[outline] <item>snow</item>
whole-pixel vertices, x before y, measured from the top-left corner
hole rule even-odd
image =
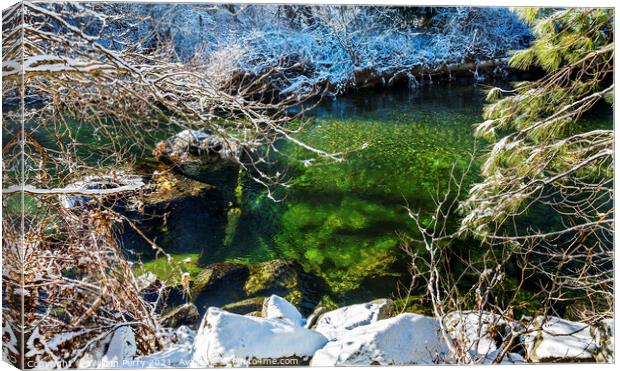
[[[187,368],[191,362],[193,351],[193,345],[196,333],[186,326],[181,326],[175,330],[175,334],[178,340],[177,342],[160,351],[147,356],[137,357],[130,362],[124,362],[123,368]]]
[[[498,349],[492,334],[497,332],[502,333],[507,333],[508,329],[504,330],[508,324],[499,316],[488,312],[472,311],[463,311],[461,312],[452,312],[446,315],[444,322],[448,328],[451,336],[457,340],[465,343],[469,351],[476,355],[486,355]]]
[[[536,317],[528,327],[530,331],[523,336],[523,340],[529,359],[534,362],[558,360],[574,361],[575,360],[592,360],[597,347],[596,340],[593,336],[593,331],[589,325],[582,323],[570,321],[556,317],[548,317],[546,321],[541,317]]]
[[[522,364],[526,363],[524,358],[520,355],[516,353],[507,353],[499,364]],[[482,358],[477,358],[477,364],[488,365],[492,364],[499,354],[499,350],[495,350],[485,354],[484,354]]]
[[[133,331],[129,326],[122,326],[115,330],[102,341],[100,346],[96,346],[82,357],[77,364],[77,368],[115,368],[124,367],[125,363],[132,360],[136,353],[137,348]]]
[[[337,339],[347,331],[360,326],[368,325],[382,319],[383,312],[391,303],[384,299],[379,301],[342,307],[324,314],[320,316],[314,329],[322,334],[331,341]]]
[[[207,69],[216,71],[215,75],[228,74],[237,71],[258,74],[276,66],[286,68],[272,81],[283,93],[293,93],[308,90],[320,84],[329,83],[338,94],[352,87],[356,72],[367,70],[386,77],[385,84],[392,84],[390,77],[398,74],[406,77],[412,68],[431,68],[453,63],[488,60],[508,56],[508,51],[525,47],[531,34],[528,28],[512,11],[504,8],[441,7],[429,25],[412,24],[403,14],[403,8],[388,7],[290,6],[297,16],[293,18],[277,6],[214,6],[207,10],[180,4],[173,8],[163,5],[155,6],[133,5],[132,10],[160,19],[161,34],[169,34],[181,59],[191,59],[196,53],[208,63]],[[410,78],[410,84],[415,85],[415,78]]]
[[[249,366],[253,360],[268,359],[276,359],[284,357],[295,357],[306,358],[310,357],[327,342],[326,338],[318,332],[295,325],[287,320],[244,316],[223,311],[218,308],[210,307],[205,316],[196,337],[194,345],[194,353],[190,367],[238,366]]]
[[[135,337],[131,328],[126,325],[115,330],[109,343],[108,348],[99,365],[100,368],[106,368],[117,365],[122,365],[123,361],[132,359],[135,356],[137,348],[136,346]]]
[[[615,332],[614,326],[615,322],[613,318],[609,318],[603,320],[597,330],[596,335],[596,341],[598,345],[601,349],[608,357],[603,360],[610,362],[614,362],[614,358]]]
[[[263,317],[273,319],[279,319],[287,321],[294,325],[303,326],[304,322],[301,313],[290,303],[281,297],[276,295],[273,295],[264,301]]]
[[[311,366],[349,366],[388,365],[431,364],[440,355],[446,352],[445,346],[440,339],[438,322],[432,318],[414,314],[405,313],[392,318],[378,321],[369,325],[357,327],[343,334],[338,340],[330,342],[324,347],[316,352],[310,363]]]

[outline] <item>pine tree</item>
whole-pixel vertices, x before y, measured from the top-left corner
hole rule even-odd
[[[514,90],[491,89],[487,97],[490,102],[484,109],[485,121],[477,126],[476,135],[493,143],[482,167],[483,180],[474,186],[461,206],[464,213],[462,229],[492,244],[507,244],[520,253],[528,251],[530,264],[548,277],[550,282],[563,282],[563,288],[553,286],[555,299],[567,292],[579,292],[599,309],[601,301],[613,301],[611,263],[613,259],[613,152],[614,134],[612,128],[594,127],[583,124],[583,115],[594,107],[613,103],[613,9],[586,9],[574,8],[560,11],[529,9],[523,10],[523,16],[533,27],[536,37],[530,47],[513,55],[509,64],[518,69],[542,68],[546,74],[541,79],[514,84]],[[549,222],[544,226],[531,221],[534,210],[542,211]],[[557,270],[550,274],[550,266]]]

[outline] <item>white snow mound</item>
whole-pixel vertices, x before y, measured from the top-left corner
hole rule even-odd
[[[263,308],[263,317],[271,319],[280,319],[290,321],[290,323],[295,325],[302,326],[303,324],[303,319],[301,313],[290,303],[281,297],[276,295],[273,295],[264,301]]]
[[[544,317],[537,317],[529,325],[530,331],[523,336],[523,342],[525,346],[529,360],[535,362],[570,360],[593,360],[598,347],[591,326],[583,323],[575,322],[570,321],[556,317],[548,317],[545,323]]]
[[[190,367],[233,366],[231,367],[248,366],[257,360],[290,357],[308,358],[327,343],[327,339],[319,333],[293,324],[287,320],[268,318],[252,317],[229,313],[218,308],[211,307],[208,310],[198,331],[194,345],[194,353]]]
[[[357,327],[342,334],[338,340],[330,342],[324,347],[316,352],[310,363],[311,366],[333,366],[356,365],[360,366],[375,365],[394,365],[431,364],[438,354],[445,353],[445,346],[440,339],[438,322],[432,318],[414,314],[407,313],[391,318],[378,321],[369,325]]]
[[[353,305],[343,307],[326,313],[320,316],[314,329],[321,333],[331,341],[337,339],[347,331],[360,326],[368,325],[382,319],[383,311],[389,304],[387,300],[383,300],[374,302]]]

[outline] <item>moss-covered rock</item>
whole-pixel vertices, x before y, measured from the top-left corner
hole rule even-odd
[[[171,309],[163,313],[160,321],[163,326],[168,327],[176,328],[183,325],[195,328],[198,326],[201,319],[201,317],[196,306],[191,303],[187,303],[180,306]]]
[[[191,298],[198,308],[200,313],[204,314],[207,308],[213,306],[220,307],[243,300],[248,298],[244,290],[244,286],[249,274],[249,269],[247,265],[234,263],[215,263],[207,266],[197,275],[191,285]]]
[[[222,306],[222,309],[232,313],[241,314],[260,313],[264,303],[265,297],[254,297],[246,299],[240,301]]]
[[[328,291],[327,285],[323,279],[313,274],[306,272],[298,262],[292,260],[276,259],[251,266],[248,279],[245,283],[244,288],[247,295],[269,296],[273,294],[278,295],[284,298],[300,309],[302,313],[307,314],[311,313],[314,308]]]

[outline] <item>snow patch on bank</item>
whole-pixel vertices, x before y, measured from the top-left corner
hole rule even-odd
[[[310,363],[311,366],[350,366],[431,364],[446,352],[445,344],[440,340],[438,323],[435,319],[419,315],[406,313],[389,319],[378,321],[369,325],[358,327],[343,334],[338,340],[330,342],[324,347],[316,352]]]
[[[194,353],[190,367],[233,366],[231,367],[248,366],[257,360],[268,359],[277,359],[287,357],[297,357],[305,360],[310,357],[327,342],[326,338],[318,332],[301,327],[286,320],[245,316],[226,312],[217,308],[211,307],[204,318],[197,335],[194,346]]]
[[[360,326],[365,326],[387,317],[387,312],[393,304],[385,299],[373,302],[346,306],[326,313],[320,316],[314,329],[322,334],[331,341],[339,338],[347,331]]]

